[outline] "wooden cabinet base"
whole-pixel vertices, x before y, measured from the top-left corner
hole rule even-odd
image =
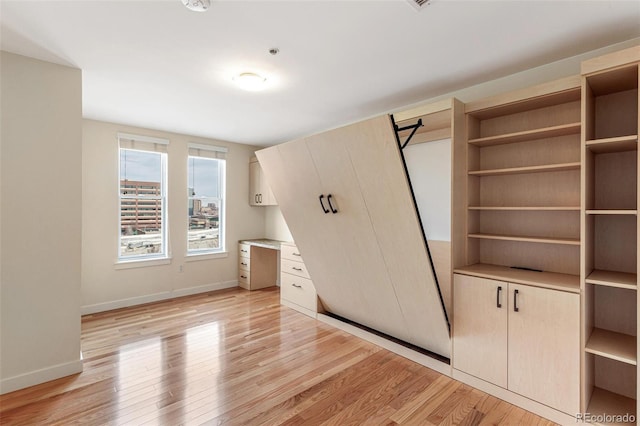
[[[255,290],[275,286],[277,281],[277,250],[246,244],[240,244],[239,271],[239,276],[238,283],[239,287],[249,290]]]
[[[572,416],[556,410],[515,393],[477,378],[458,370],[452,369],[452,377],[457,380],[475,388],[490,394],[505,401],[550,420],[562,425],[576,424],[576,418]]]

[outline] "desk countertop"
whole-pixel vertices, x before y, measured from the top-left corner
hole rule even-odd
[[[253,245],[259,247],[267,248],[269,249],[280,250],[281,244],[285,242],[283,241],[268,239],[248,239],[246,240],[240,240],[239,242],[244,244]]]

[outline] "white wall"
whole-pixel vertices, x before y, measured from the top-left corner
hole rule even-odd
[[[1,56],[1,188],[1,216],[0,340],[0,392],[4,393],[81,371],[80,337],[81,197],[81,140],[82,134],[81,71],[8,53],[2,51]]]
[[[277,206],[267,206],[265,212],[265,238],[283,241],[293,241],[293,238],[288,227],[279,207]]]
[[[463,102],[469,102],[500,94],[541,84],[565,77],[581,74],[581,62],[596,57],[628,48],[640,44],[640,38],[636,38],[626,41],[547,64],[473,86],[463,88],[407,106],[400,107],[393,110],[395,112],[408,110],[421,105],[427,105],[439,100],[455,97]]]
[[[404,150],[405,159],[411,180],[414,193],[425,233],[428,240],[451,241],[451,175],[452,171],[451,158],[451,139],[435,141],[407,146]]]
[[[265,211],[261,208],[248,206],[248,177],[249,160],[256,147],[90,120],[83,120],[82,186],[83,197],[82,204],[83,219],[82,228],[82,299],[83,313],[93,312],[237,285],[237,241],[241,239],[265,237]],[[116,264],[118,233],[118,132],[122,132],[169,139],[168,156],[168,197],[170,264],[129,269],[118,269]],[[226,245],[228,252],[227,257],[195,261],[186,257],[187,199],[187,142],[206,143],[228,147],[226,175]]]

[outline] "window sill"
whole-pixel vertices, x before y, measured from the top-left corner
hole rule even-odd
[[[228,257],[229,252],[228,254],[227,250],[222,252],[208,253],[201,253],[185,254],[185,262],[199,261],[215,259],[224,258]]]
[[[130,269],[137,268],[158,266],[163,265],[167,265],[171,263],[171,257],[164,257],[162,258],[143,259],[129,260],[121,260],[116,262],[114,266],[116,270]]]

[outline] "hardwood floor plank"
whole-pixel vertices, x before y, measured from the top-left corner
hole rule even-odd
[[[230,289],[83,316],[82,321],[82,343],[84,372],[0,396],[0,425],[179,425],[183,424],[312,425],[409,425],[552,424],[541,418],[460,383],[370,343],[280,305],[278,288],[251,291]]]
[[[458,425],[463,423],[469,414],[473,411],[476,404],[481,400],[484,395],[481,391],[468,387],[463,398],[454,405],[447,416],[443,418],[439,425],[441,426]]]
[[[480,424],[484,416],[484,414],[474,408],[467,414],[467,415],[459,424],[459,426],[476,426]]]
[[[499,425],[508,414],[509,411],[512,406],[504,401],[498,400],[497,404],[493,406],[493,408],[486,413],[484,417],[480,423],[480,425]]]
[[[435,394],[426,399],[420,407],[416,410],[404,421],[398,423],[411,425],[414,424],[436,424],[428,420],[429,415],[434,412],[437,408],[451,397],[462,385],[459,381],[448,380]]]
[[[448,415],[458,407],[471,391],[471,387],[464,385],[460,385],[455,391],[438,406],[434,410],[430,412],[427,418],[428,421],[435,424],[441,424]]]
[[[414,396],[393,415],[390,419],[400,424],[405,423],[407,419],[424,404],[424,402],[440,392],[443,386],[452,381],[443,375],[439,376],[422,391]]]

